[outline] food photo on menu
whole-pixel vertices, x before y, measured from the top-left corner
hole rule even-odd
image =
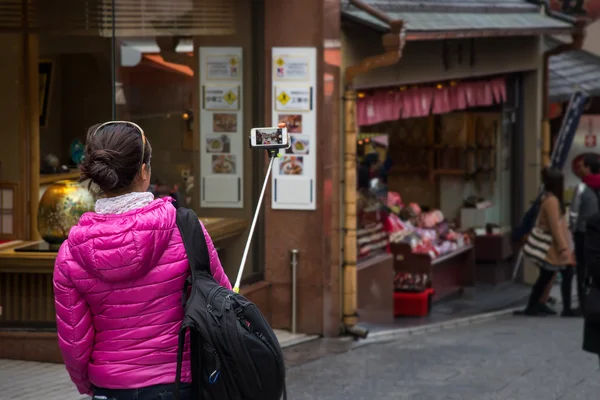
[[[235,155],[212,155],[212,174],[236,174],[236,159]]]
[[[218,133],[237,133],[237,114],[233,113],[214,113],[213,116],[213,132]]]
[[[231,149],[229,136],[223,135],[219,137],[212,137],[206,139],[206,152],[211,153],[230,153]]]
[[[310,140],[308,136],[302,135],[291,135],[291,140],[290,147],[286,149],[286,154],[297,154],[304,155],[309,154]]]
[[[283,156],[280,162],[279,171],[280,175],[303,175],[303,168],[304,170],[303,161],[303,157],[299,156]]]
[[[275,131],[264,131],[256,130],[256,144],[259,145],[282,144],[283,140],[282,129],[278,129]]]
[[[302,133],[302,114],[279,114],[279,123],[285,123],[289,133],[293,134],[296,133]]]

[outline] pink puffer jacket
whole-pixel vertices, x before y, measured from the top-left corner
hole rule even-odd
[[[84,213],[77,225],[71,229],[68,240],[60,248],[54,269],[54,287],[59,344],[68,372],[81,394],[91,394],[91,385],[104,388],[129,389],[175,382],[178,335],[184,312],[181,302],[184,282],[189,273],[189,266],[180,234],[176,224],[176,211],[168,199],[157,199],[144,207],[121,214]],[[218,283],[230,289],[231,285],[223,270],[211,239],[203,226],[210,256],[211,271]],[[191,382],[189,355],[183,363],[182,382]]]

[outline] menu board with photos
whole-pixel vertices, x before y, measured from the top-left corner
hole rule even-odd
[[[316,210],[316,65],[316,48],[277,47],[272,49],[272,85],[273,89],[272,104],[272,127],[282,122],[286,123],[290,138],[291,145],[289,149],[280,151],[280,157],[275,161],[272,179],[272,209],[303,210]]]
[[[243,158],[245,141],[243,135],[243,90],[242,67],[242,47],[199,47],[200,99],[200,157],[201,173],[200,192],[201,206],[209,208],[243,208]]]

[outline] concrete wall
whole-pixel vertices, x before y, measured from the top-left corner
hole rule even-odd
[[[600,38],[600,18],[587,27],[586,32],[587,30],[587,35],[582,48],[587,51],[596,55],[600,56],[600,41],[597,39]]]

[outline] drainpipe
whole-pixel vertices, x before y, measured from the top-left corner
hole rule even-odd
[[[368,330],[357,325],[358,320],[357,307],[357,231],[356,188],[356,157],[357,127],[356,123],[357,105],[357,91],[352,87],[354,79],[360,74],[364,74],[374,69],[393,65],[400,60],[405,41],[404,20],[393,20],[380,11],[359,0],[350,0],[350,4],[389,25],[391,31],[382,36],[382,44],[385,50],[383,54],[366,58],[356,65],[346,68],[344,77],[345,129],[344,174],[345,192],[344,196],[345,216],[344,240],[343,283],[343,321],[345,332],[357,337],[364,338],[368,335]]]
[[[571,35],[572,43],[565,43],[558,46],[543,53],[543,85],[542,104],[543,108],[542,133],[542,165],[549,165],[551,153],[551,140],[549,116],[549,68],[548,66],[549,58],[556,55],[574,50],[578,50],[582,47],[585,36],[585,31],[586,21],[582,20],[570,21],[575,23],[574,31]],[[549,5],[545,4],[546,13],[549,13]],[[558,17],[552,14],[551,16]]]

